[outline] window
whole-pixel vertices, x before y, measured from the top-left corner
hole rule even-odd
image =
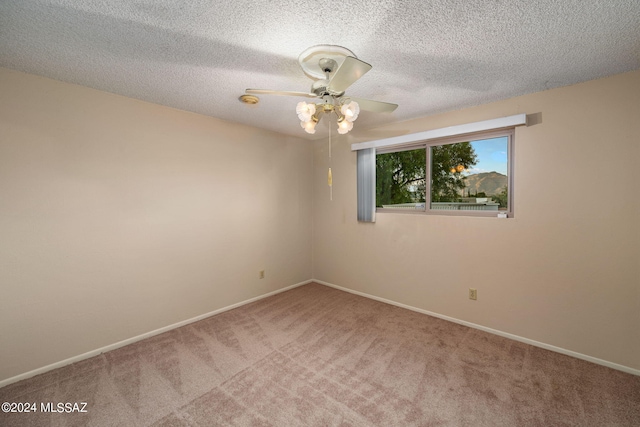
[[[357,152],[357,186],[358,222],[375,222],[375,214],[379,211],[395,211],[503,217],[513,216],[513,154],[515,127],[527,125],[527,114],[522,113],[504,117],[434,129],[377,140],[358,142],[351,145],[351,150]]]
[[[513,153],[513,128],[508,130],[477,133],[468,135],[437,139],[413,144],[402,148],[383,148],[376,151],[376,211],[407,211],[432,213],[483,216],[495,216],[499,213],[505,213],[509,216],[513,215],[512,199]]]
[[[424,209],[426,198],[426,148],[415,149],[376,154],[376,207],[386,209],[391,208],[400,209]]]

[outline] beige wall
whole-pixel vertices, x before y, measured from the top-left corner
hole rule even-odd
[[[66,359],[314,277],[321,280],[640,370],[640,211],[635,164],[640,155],[639,136],[640,71],[385,127],[368,133],[374,139],[520,113],[541,113],[542,123],[516,131],[516,219],[379,214],[375,224],[356,223],[355,154],[349,150],[350,136],[333,139],[334,200],[330,203],[326,186],[327,140],[312,145],[305,141],[0,68],[0,381]],[[466,299],[469,286],[478,288],[478,302]],[[259,269],[266,269],[266,279],[257,279]]]
[[[523,113],[541,113],[542,123],[516,130],[515,167],[515,219],[505,219],[379,213],[375,224],[356,223],[356,154],[349,151],[349,144],[358,140],[343,138],[334,140],[332,159],[335,198],[330,203],[326,189],[327,141],[315,143],[314,206],[314,277],[319,280],[533,340],[640,370],[640,182],[637,163],[640,158],[640,72],[634,72],[381,128],[377,132],[380,138]],[[467,299],[468,287],[478,288],[478,302]],[[376,132],[371,131],[368,139],[375,139]]]
[[[312,145],[306,141],[0,68],[0,380],[8,378],[311,278]],[[258,280],[258,270],[266,269],[266,279]]]

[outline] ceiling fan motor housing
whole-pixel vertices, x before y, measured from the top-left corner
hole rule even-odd
[[[310,91],[320,97],[325,95],[329,95],[337,97],[344,95],[344,91],[339,92],[333,91],[328,88],[330,81],[329,79],[321,79],[323,80],[318,80],[313,83]]]
[[[328,58],[321,58],[319,61],[319,65],[323,72],[326,73],[331,73],[335,70],[337,66],[337,62],[335,60]]]

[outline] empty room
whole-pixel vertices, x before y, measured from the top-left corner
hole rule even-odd
[[[640,158],[640,3],[636,0],[536,1],[458,0],[355,2],[102,0],[6,0],[0,4],[0,426],[640,426],[640,204],[635,161]]]

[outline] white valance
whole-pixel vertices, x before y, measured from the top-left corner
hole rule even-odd
[[[351,144],[351,150],[355,151],[372,148],[378,148],[398,146],[439,138],[448,137],[478,132],[513,127],[526,124],[526,114],[518,114],[510,116],[494,119],[430,130],[388,138],[383,139]]]

